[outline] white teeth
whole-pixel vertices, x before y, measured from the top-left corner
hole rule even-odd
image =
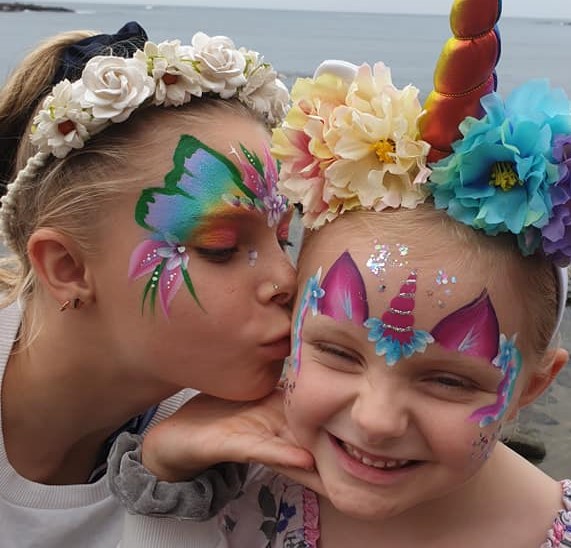
[[[365,465],[381,469],[393,469],[400,468],[406,465],[411,461],[408,460],[373,460],[369,457],[364,455],[357,449],[351,445],[345,442],[341,442],[343,447],[348,454]]]

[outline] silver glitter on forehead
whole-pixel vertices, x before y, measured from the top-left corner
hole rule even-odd
[[[409,264],[405,258],[409,253],[409,246],[399,243],[394,244],[394,251],[391,251],[391,245],[382,243],[374,239],[374,251],[367,260],[366,265],[369,270],[376,276],[382,277],[390,267],[403,267]],[[380,288],[385,286],[381,285],[379,290],[385,290]]]
[[[448,274],[443,270],[438,270],[436,278],[436,284],[441,285],[456,284],[457,280],[456,276],[448,276]]]

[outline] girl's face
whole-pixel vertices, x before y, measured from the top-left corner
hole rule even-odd
[[[463,263],[460,249],[429,237],[408,242],[405,236],[360,237],[333,225],[302,257],[297,303],[294,310],[292,350],[285,386],[286,416],[300,444],[312,452],[329,499],[340,511],[365,519],[385,519],[458,489],[476,475],[492,451],[502,422],[508,417],[521,390],[521,357],[518,347],[520,305],[489,282],[491,276],[485,265]]]
[[[98,256],[93,266],[99,288],[98,297],[106,338],[110,343],[109,353],[131,368],[134,381],[170,389],[190,387],[227,399],[255,399],[271,391],[279,377],[284,359],[289,354],[290,300],[294,290],[295,272],[286,251],[290,212],[275,189],[276,165],[267,155],[268,135],[262,126],[251,120],[225,113],[214,116],[208,129],[182,137],[179,130],[167,138],[153,154],[154,167],[147,172],[143,164],[133,166],[133,175],[140,173],[142,184],[127,200],[119,201],[108,217],[103,257]],[[160,170],[162,177],[151,177],[148,173]]]

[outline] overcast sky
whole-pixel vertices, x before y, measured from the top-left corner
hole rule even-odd
[[[448,14],[452,0],[403,0],[399,1],[391,0],[116,0],[95,0],[101,2],[105,1],[123,4],[127,3],[157,5],[192,5],[214,7],[235,7],[293,9],[306,9],[340,11],[357,11],[391,13],[438,14]],[[571,0],[503,0],[503,16],[511,16],[571,19]],[[90,2],[94,0],[66,0],[65,4]],[[53,2],[58,0],[49,0]]]

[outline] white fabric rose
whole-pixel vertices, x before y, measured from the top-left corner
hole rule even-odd
[[[194,50],[189,46],[182,46],[179,40],[163,42],[157,45],[151,42],[146,42],[144,51],[137,51],[134,57],[146,63],[147,67],[155,82],[155,87],[153,105],[178,106],[190,102],[192,96],[201,97],[202,89],[200,74],[193,68],[194,58]]]
[[[86,108],[91,107],[94,118],[107,119],[113,122],[121,122],[127,119],[133,111],[155,92],[155,84],[153,78],[147,75],[147,65],[141,59],[97,56],[91,59],[87,64],[83,72],[81,81],[85,89],[82,106]]]
[[[200,32],[193,35],[192,44],[195,51],[196,68],[200,74],[202,83],[206,90],[214,92],[224,99],[232,97],[240,87],[247,83],[244,73],[246,66],[246,61],[243,54],[236,49],[233,41],[224,36],[218,36],[210,37],[204,33]]]
[[[77,97],[81,92],[77,83],[72,84],[67,80],[63,80],[54,87],[51,94],[44,100],[42,107],[34,119],[31,140],[33,144],[39,147],[40,151],[49,152],[59,158],[66,156],[70,150],[82,148],[90,135],[100,124],[94,123],[90,113],[83,110]]]
[[[263,113],[269,123],[274,124],[282,120],[286,115],[289,102],[289,93],[286,87],[277,77],[277,73],[269,63],[265,63],[263,58],[258,52],[241,49],[247,64],[246,72],[247,82],[239,91],[239,100],[256,112]]]

